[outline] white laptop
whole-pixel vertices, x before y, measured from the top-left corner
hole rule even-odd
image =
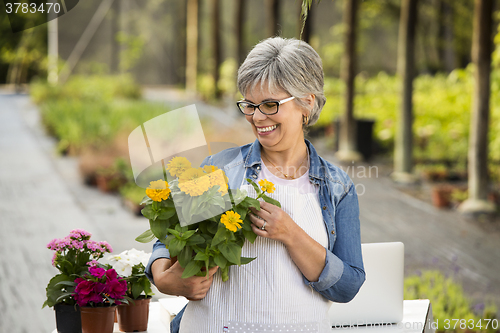
[[[391,242],[389,243],[376,243],[362,244],[362,250],[364,267],[366,275],[366,280],[353,300],[348,303],[333,303],[329,311],[329,317],[333,328],[339,328],[343,326],[355,326],[396,323],[400,322],[403,317],[403,293],[404,271],[404,244],[400,242]]]

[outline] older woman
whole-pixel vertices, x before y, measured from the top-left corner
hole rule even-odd
[[[330,332],[327,314],[331,302],[348,302],[356,295],[365,278],[361,254],[359,212],[357,196],[354,184],[342,170],[318,156],[312,144],[304,138],[304,129],[315,123],[326,100],[323,93],[323,71],[320,57],[306,42],[276,37],[264,40],[254,47],[238,71],[238,87],[245,99],[236,103],[257,138],[256,142],[237,148],[229,149],[207,158],[204,162],[224,169],[229,179],[229,188],[245,188],[251,196],[256,194],[245,178],[269,180],[277,186],[273,197],[282,203],[282,209],[262,201],[260,212],[255,210],[251,217],[254,232],[259,236],[253,244],[245,243],[241,255],[258,258],[246,266],[231,266],[229,281],[223,283],[216,267],[210,270],[210,280],[204,277],[180,278],[183,270],[178,263],[171,265],[168,252],[162,243],[155,244],[153,254],[147,268],[147,273],[161,292],[186,296],[191,301],[172,323],[171,332],[284,332],[288,331]]]

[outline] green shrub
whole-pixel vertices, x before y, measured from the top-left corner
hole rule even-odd
[[[53,86],[49,85],[44,81],[36,81],[31,84],[30,89],[30,94],[34,102],[38,104],[53,100],[59,100],[64,99],[73,100],[100,101],[109,102],[116,98],[137,99],[141,97],[141,92],[140,88],[134,81],[130,75],[125,74],[116,76],[106,75],[92,75],[88,76],[80,75],[74,75],[63,85],[59,85]]]
[[[434,322],[438,322],[438,331],[459,332],[464,332],[466,329],[461,329],[459,324],[455,329],[445,329],[447,320],[450,321],[448,326],[453,327],[455,323],[452,319],[464,319],[470,323],[474,322],[476,326],[480,319],[492,319],[496,318],[497,308],[493,305],[489,305],[485,307],[477,306],[476,309],[482,313],[474,313],[470,301],[464,294],[462,287],[451,279],[446,277],[440,271],[426,271],[419,275],[412,276],[405,278],[404,285],[404,299],[429,299],[432,306]],[[490,323],[489,329],[487,330],[477,327],[472,331],[495,332]]]
[[[414,155],[416,159],[451,160],[464,164],[467,157],[468,140],[471,117],[472,94],[473,90],[473,67],[469,65],[468,69],[456,69],[447,76],[443,75],[430,76],[424,75],[415,78],[413,99],[414,103]],[[375,118],[374,136],[378,143],[392,153],[398,118],[400,101],[398,79],[394,76],[389,76],[384,73],[379,73],[376,77],[366,78],[362,75],[358,75],[356,79],[356,94],[354,102],[355,118]],[[500,69],[495,69],[491,75],[491,106],[489,136],[489,145],[490,159],[500,162]],[[326,78],[325,83],[325,91],[327,102],[318,121],[318,126],[324,126],[330,123],[344,112],[343,83],[337,78]]]
[[[129,100],[114,100],[110,102],[82,100],[74,100],[63,99],[46,101],[41,107],[42,121],[50,133],[59,140],[58,148],[61,152],[69,150],[73,153],[77,153],[87,146],[99,148],[111,143],[114,138],[120,133],[129,132],[146,121],[171,110],[162,104],[152,102]]]

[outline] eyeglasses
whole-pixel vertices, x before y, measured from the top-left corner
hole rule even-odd
[[[266,101],[259,104],[255,104],[248,102],[244,101],[240,101],[236,103],[240,111],[245,115],[251,116],[255,113],[255,109],[258,108],[260,112],[266,115],[272,115],[277,113],[279,109],[279,105],[285,103],[294,99],[295,97],[294,96],[278,101]]]

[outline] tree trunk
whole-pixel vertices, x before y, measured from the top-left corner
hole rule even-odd
[[[236,28],[237,50],[238,64],[241,65],[246,57],[245,41],[244,34],[244,23],[245,15],[244,15],[246,8],[246,0],[237,0],[236,5]]]
[[[112,4],[111,18],[111,36],[110,45],[111,49],[110,56],[110,73],[115,75],[118,71],[119,57],[119,45],[116,39],[117,35],[119,31],[120,19],[120,10],[121,2],[117,1]]]
[[[338,159],[345,162],[350,161],[360,161],[362,158],[357,150],[356,139],[356,123],[353,114],[354,87],[356,59],[356,36],[357,16],[358,0],[346,0],[343,14],[344,34],[345,50],[342,58],[341,77],[345,84],[345,108],[341,124],[339,140],[339,150],[336,155]]]
[[[492,48],[491,50],[493,0],[475,0],[472,52],[472,59],[475,66],[474,79],[474,86],[470,133],[469,140],[468,163],[468,175],[469,198],[460,206],[460,210],[465,213],[493,213],[495,210],[494,204],[487,202],[488,188],[488,136],[489,114],[490,84],[491,56]]]
[[[51,19],[48,23],[48,83],[55,86],[58,82],[58,29],[58,19],[52,19],[54,15],[58,14],[51,12],[48,15],[49,19]]]
[[[280,1],[278,0],[267,0],[268,10],[269,15],[268,20],[268,36],[279,36],[280,34]]]
[[[186,44],[187,45],[186,52],[186,89],[189,93],[196,94],[197,68],[198,40],[198,0],[188,0],[187,5],[187,14],[186,35],[187,39]]]
[[[402,2],[398,41],[398,50],[397,67],[398,75],[401,81],[401,103],[399,121],[395,145],[394,172],[393,178],[397,181],[404,182],[413,182],[414,178],[412,175],[413,162],[412,157],[413,146],[412,139],[413,134],[412,127],[413,120],[412,103],[413,82],[414,74],[414,55],[415,35],[417,16],[417,0],[403,0]]]
[[[213,73],[215,89],[215,96],[218,100],[221,96],[221,92],[218,86],[219,78],[219,72],[222,61],[221,56],[221,49],[220,26],[220,8],[219,0],[212,0],[213,32],[212,30],[213,38],[213,46],[214,66]]]
[[[314,0],[311,4],[311,6],[308,11],[308,15],[305,22],[304,23],[304,27],[302,33],[301,39],[306,42],[310,44],[310,39],[312,35],[313,29],[313,24],[314,8],[313,10],[314,4]],[[302,8],[302,3],[301,1],[299,9],[299,13],[301,12]],[[298,26],[301,26],[300,22]]]
[[[439,64],[439,70],[442,71],[451,72],[455,67],[455,57],[453,45],[453,7],[445,0],[439,0],[439,13],[438,18],[439,22],[438,41],[437,41]]]

